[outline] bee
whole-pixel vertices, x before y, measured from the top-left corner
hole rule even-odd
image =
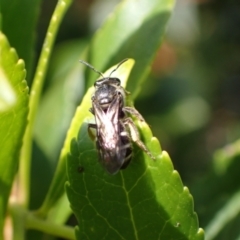
[[[145,121],[141,115],[135,108],[126,106],[125,103],[126,95],[129,94],[121,85],[120,79],[111,76],[113,72],[117,70],[121,65],[123,63],[129,59],[123,59],[110,74],[108,77],[104,77],[104,75],[89,64],[81,60],[79,61],[84,64],[103,77],[94,83],[95,91],[92,97],[92,108],[90,108],[90,112],[95,116],[95,123],[89,123],[88,128],[96,129],[96,145],[99,155],[99,160],[108,173],[112,174],[116,174],[119,170],[127,167],[132,157],[132,141],[134,142],[153,159],[155,158],[140,139],[138,130],[132,119],[129,115],[134,115],[139,121]]]

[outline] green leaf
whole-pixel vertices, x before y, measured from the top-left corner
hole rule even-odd
[[[193,211],[193,203],[192,198],[187,188],[183,186],[178,173],[174,171],[170,160],[166,152],[162,153],[157,140],[153,138],[151,132],[145,123],[139,124],[143,134],[143,139],[152,139],[146,145],[155,156],[159,156],[156,162],[150,159],[138,149],[136,149],[134,158],[127,169],[122,171],[118,174],[113,176],[106,173],[97,160],[97,153],[93,143],[88,136],[87,123],[84,123],[77,140],[73,140],[71,146],[71,153],[68,158],[67,164],[68,178],[69,181],[66,186],[67,193],[73,210],[79,222],[79,229],[77,232],[78,239],[142,239],[203,239],[204,234],[202,229],[198,229],[198,222],[196,214]],[[117,72],[116,76],[122,78]],[[83,111],[82,117],[86,116]],[[125,80],[122,85],[126,85]]]
[[[19,60],[17,55],[14,49],[10,47],[6,38],[0,31],[0,71],[9,89],[9,93],[15,101],[10,101],[11,103],[9,108],[5,108],[5,112],[0,112],[0,127],[1,131],[0,138],[0,144],[1,148],[0,155],[0,190],[1,188],[0,197],[0,232],[2,232],[3,220],[5,216],[8,199],[14,177],[18,167],[20,150],[23,136],[27,123],[28,105],[28,88],[25,79],[26,73],[23,60]],[[6,88],[0,88],[0,96],[2,96]]]
[[[53,55],[49,68],[49,74],[47,77],[47,82],[50,83],[47,89],[41,99],[34,129],[34,137],[38,145],[48,158],[47,160],[50,165],[55,167],[66,133],[76,109],[77,104],[82,97],[83,93],[83,85],[84,83],[82,71],[83,66],[79,63],[80,55],[86,44],[78,40],[76,41],[66,42],[57,47],[57,48]],[[72,212],[69,205],[66,195],[62,198],[65,199],[54,205],[54,210],[48,213],[48,220],[49,220],[59,223],[65,223]],[[32,178],[32,188],[44,172],[41,171],[37,171]],[[51,168],[52,172],[51,179],[55,169]],[[39,192],[34,196],[39,198]]]
[[[79,101],[82,92],[83,95],[83,79],[81,79],[81,64],[79,64],[80,55],[86,45],[79,41],[74,42],[68,42],[60,45],[54,53],[49,67],[49,73],[48,82],[50,82],[49,86],[42,96],[38,111],[34,128],[34,136],[38,144],[51,161],[56,161],[59,156],[60,147],[62,146],[65,135],[75,111],[76,106]],[[45,141],[47,137],[49,141]]]
[[[130,1],[124,1],[113,15],[114,15],[114,21],[109,20],[103,28],[98,32],[93,41],[99,43],[98,47],[93,44],[90,48],[90,55],[97,53],[99,50],[98,61],[104,64],[108,60],[108,66],[112,65],[112,63],[120,62],[125,56],[124,51],[129,54],[131,48],[135,49],[135,53],[140,52],[146,57],[143,64],[139,65],[138,69],[140,72],[132,80],[135,85],[134,90],[139,88],[139,76],[144,77],[146,68],[149,68],[150,54],[152,59],[156,51],[160,44],[160,40],[162,39],[165,26],[167,20],[170,15],[170,12],[173,6],[173,1],[165,1],[160,3],[156,0],[151,2],[144,0],[140,0],[136,6],[132,6]],[[65,181],[64,174],[65,176],[65,159],[66,155],[69,150],[69,145],[72,137],[75,137],[77,131],[80,127],[84,117],[89,114],[85,107],[87,106],[86,104],[82,111],[82,107],[77,110],[78,113],[81,108],[80,114],[76,113],[80,120],[74,117],[60,156],[59,164],[48,194],[40,210],[39,214],[45,215],[54,204],[63,192],[61,183]],[[109,39],[113,40],[120,45],[125,46],[121,37],[118,40],[119,32],[121,36],[126,37],[126,32],[128,37],[132,35],[136,37],[131,40],[131,46],[125,49],[121,49],[108,41],[105,38],[98,42],[99,36],[105,36],[109,35]],[[137,50],[134,46],[137,42],[137,38],[142,36],[141,34],[148,34],[150,33],[145,30],[150,30],[150,24],[153,31],[159,33],[158,37],[152,35],[151,39],[154,39],[154,44],[148,40],[148,49],[142,46],[147,42],[139,42]],[[131,18],[137,15],[137,20],[133,24],[129,24],[129,21],[124,20],[125,10],[127,19]],[[93,80],[96,80],[96,73],[92,72],[93,76],[92,81],[88,81],[88,87],[92,86]],[[118,60],[113,58],[111,49],[119,54]],[[92,89],[87,94],[83,101],[89,101]],[[148,27],[144,27],[145,31],[141,32],[144,24],[144,20],[147,26]],[[123,20],[124,25],[119,30],[120,23]],[[98,69],[98,65],[94,65],[94,61],[88,61],[92,64]],[[129,42],[129,38],[124,42],[125,43]],[[102,56],[102,50],[106,51]],[[134,34],[142,32],[138,35],[134,35]],[[150,37],[145,35],[145,39]],[[132,55],[126,55],[127,58]],[[147,49],[142,52],[143,48]],[[156,19],[152,23],[152,19]],[[133,29],[130,25],[134,25]],[[137,58],[140,56],[137,53]],[[102,66],[99,70],[103,69]],[[158,29],[154,29],[155,26]],[[89,106],[90,108],[90,101]]]
[[[9,81],[2,68],[0,68],[0,84],[1,88],[0,95],[0,112],[4,112],[8,110],[13,106],[16,104],[16,94],[14,88],[10,85]]]
[[[53,14],[51,18],[42,49],[39,59],[31,89],[29,105],[29,114],[28,118],[29,122],[24,136],[23,145],[21,152],[20,171],[19,184],[23,195],[22,204],[26,206],[28,205],[29,199],[30,165],[31,161],[32,143],[33,128],[35,120],[39,102],[42,90],[49,61],[53,46],[59,27],[64,15],[66,12],[72,1],[73,0],[59,0],[56,6]]]
[[[74,212],[79,222],[79,227],[76,233],[78,239],[189,239],[204,239],[204,233],[202,229],[199,229],[197,216],[193,209],[193,200],[187,188],[183,186],[178,173],[174,170],[170,159],[168,155],[165,151],[161,152],[159,144],[156,138],[152,137],[152,133],[146,123],[139,124],[145,143],[149,149],[158,158],[154,161],[139,149],[135,147],[134,156],[127,169],[121,171],[115,175],[108,175],[97,160],[97,153],[93,143],[88,136],[87,123],[84,123],[77,139],[73,139],[71,146],[71,154],[69,154],[67,163],[68,177],[69,182],[66,185],[67,194]]]
[[[167,21],[174,5],[174,0],[140,0],[138,1],[122,1],[95,36],[91,44],[89,51],[89,57],[88,62],[97,69],[101,71],[106,69],[114,63],[120,61],[125,58],[132,58],[136,60],[136,64],[131,74],[130,78],[131,80],[126,88],[131,92],[133,100],[139,91],[141,83],[149,72],[151,63],[161,43],[165,30]],[[89,75],[87,87],[91,87],[96,77],[96,76],[93,72],[89,71]]]
[[[47,215],[48,211],[53,207],[64,192],[64,186],[66,179],[66,162],[67,154],[69,153],[71,140],[76,137],[79,130],[83,122],[86,117],[92,117],[92,114],[88,111],[91,107],[91,97],[95,88],[91,87],[86,94],[83,99],[81,105],[77,109],[74,118],[73,118],[65,140],[64,145],[61,152],[60,157],[56,171],[48,193],[41,208],[38,210],[38,214],[43,216]],[[131,70],[134,64],[134,59],[129,59],[129,60],[121,65],[121,66],[112,76],[118,76],[123,80],[123,84],[128,78]],[[114,69],[116,68],[116,65],[111,68],[105,73],[107,75]]]
[[[238,191],[232,196],[230,198],[226,204],[220,209],[212,219],[206,228],[206,239],[210,240],[215,239],[226,239],[226,236],[221,236],[221,231],[222,231],[226,228],[227,228],[229,223],[236,221],[236,218],[239,217],[240,207],[240,192]],[[229,234],[233,235],[233,236],[239,234],[239,229],[238,227],[232,230],[235,230],[230,233],[228,232],[228,236],[230,235]],[[234,232],[237,232],[237,234],[236,233],[234,234]]]
[[[196,209],[198,209],[199,216],[203,225],[206,226],[206,239],[226,239],[228,235],[230,239],[235,239],[239,234],[239,224],[239,212],[240,208],[239,201],[240,197],[239,188],[239,179],[240,157],[240,140],[227,145],[214,153],[213,164],[211,171],[200,181],[192,187],[196,201]],[[205,188],[204,195],[199,189]]]
[[[10,4],[8,0],[0,0],[0,9],[2,16],[2,30],[8,38],[10,43],[17,51],[20,58],[24,59],[28,75],[27,78],[30,79],[34,54],[33,53],[35,37],[35,30],[37,23],[41,1],[42,0],[36,0],[32,1],[26,0],[11,0]]]

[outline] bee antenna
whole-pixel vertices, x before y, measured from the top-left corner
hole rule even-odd
[[[127,58],[125,59],[123,59],[117,66],[110,74],[108,78],[110,78],[110,77],[112,74],[114,72],[125,62],[129,59]]]
[[[101,77],[105,78],[103,74],[99,71],[94,68],[93,66],[86,62],[82,60],[79,60],[81,63],[85,65],[91,69],[95,72],[99,74]]]

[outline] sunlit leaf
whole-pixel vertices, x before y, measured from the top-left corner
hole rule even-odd
[[[28,88],[25,79],[26,72],[24,66],[24,62],[18,59],[18,57],[14,49],[10,47],[6,37],[0,32],[0,68],[7,84],[11,87],[11,93],[14,97],[14,101],[12,101],[11,107],[5,111],[0,113],[0,127],[1,131],[0,138],[0,144],[1,148],[0,155],[0,221],[0,232],[2,232],[3,220],[5,216],[8,199],[13,180],[18,167],[19,155],[23,136],[27,122],[28,106]],[[0,91],[4,91],[7,89],[1,88]]]
[[[0,87],[1,85],[0,94],[0,112],[3,112],[8,110],[13,106],[16,104],[16,94],[14,89],[9,82],[9,80],[5,74],[3,70],[0,65]]]
[[[140,0],[136,1],[123,1],[121,2],[99,30],[92,40],[89,52],[89,63],[101,71],[106,69],[116,62],[119,62],[125,58],[131,58],[135,59],[136,63],[130,77],[131,79],[128,84],[127,88],[132,94],[132,98],[135,98],[140,89],[141,82],[144,80],[149,72],[151,63],[162,41],[168,19],[169,19],[174,4],[174,0]],[[95,73],[88,71],[89,75],[87,88],[90,87],[95,79]]]
[[[77,233],[77,239],[189,239],[204,239],[203,229],[199,229],[197,216],[193,209],[193,200],[187,188],[183,186],[178,173],[174,170],[170,159],[167,153],[161,150],[157,139],[153,137],[147,125],[143,123],[140,126],[142,132],[147,146],[154,155],[159,157],[154,161],[144,153],[135,147],[135,154],[128,168],[115,175],[109,175],[102,167],[98,161],[98,157],[94,144],[90,139],[88,135],[87,124],[85,123],[82,128],[78,137],[72,141],[71,149],[71,153],[68,158],[68,182],[66,186],[67,193],[73,210],[79,222]]]

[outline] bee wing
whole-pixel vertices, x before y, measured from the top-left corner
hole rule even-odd
[[[106,112],[102,109],[100,105],[95,101],[93,101],[93,105],[97,127],[97,132],[98,136],[97,145],[99,151],[100,161],[104,167],[110,174],[114,174],[118,172],[121,168],[124,162],[126,154],[126,150],[121,139],[120,124],[119,116],[120,106],[120,100],[121,102],[120,96],[116,96],[116,97],[111,103],[108,108]]]

